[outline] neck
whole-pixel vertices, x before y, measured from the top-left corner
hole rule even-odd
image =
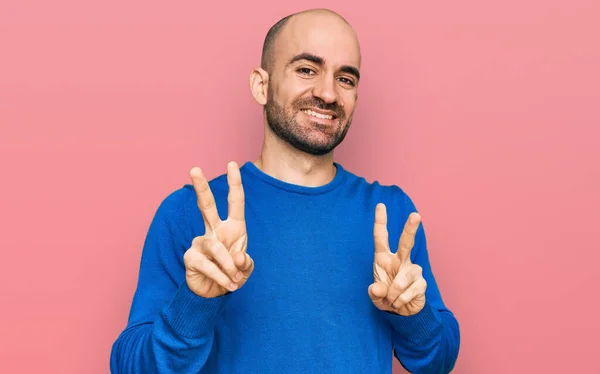
[[[271,132],[267,129],[261,153],[257,160],[253,162],[260,170],[269,175],[284,182],[309,187],[316,187],[324,185],[332,181],[335,176],[336,170],[333,164],[333,151],[323,156],[314,156],[298,150],[294,148]]]

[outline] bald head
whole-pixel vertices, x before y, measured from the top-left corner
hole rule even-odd
[[[340,14],[328,9],[311,9],[291,14],[283,18],[271,27],[267,33],[263,44],[261,60],[261,67],[269,73],[272,71],[277,55],[277,50],[278,44],[284,44],[290,41],[285,38],[290,38],[291,34],[297,37],[308,32],[311,27],[326,25],[330,26],[336,26],[345,28],[347,33],[355,39],[357,48],[358,48],[358,40],[354,31],[349,23]]]

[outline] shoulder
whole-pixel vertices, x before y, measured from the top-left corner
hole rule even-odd
[[[374,220],[375,208],[377,204],[382,203],[386,206],[389,235],[394,242],[400,234],[410,214],[414,212],[418,212],[412,199],[407,192],[401,185],[392,183],[384,183],[379,180],[369,181],[364,177],[352,173],[347,171],[349,187],[355,191],[352,195],[354,199],[358,199],[361,212],[368,215],[369,220]]]
[[[191,183],[187,183],[173,190],[163,197],[159,205],[157,215],[169,216],[170,220],[175,220],[180,222],[187,219],[193,219],[195,215],[200,213],[197,208],[197,198],[195,189]],[[209,185],[212,192],[216,199],[223,193],[227,194],[227,187],[226,174],[222,174],[209,181]]]
[[[172,213],[176,213],[181,211],[185,209],[195,198],[195,193],[192,185],[184,184],[178,188],[173,190],[163,197],[159,205],[158,210],[159,213],[163,212],[165,214]]]
[[[404,188],[397,184],[387,184],[377,180],[370,182],[365,177],[357,175],[352,172],[345,170],[350,188],[356,191],[360,191],[360,193],[367,201],[371,201],[376,204],[380,202],[385,204],[389,211],[390,209],[404,211],[407,215],[416,210],[416,208],[411,198]]]
[[[161,205],[169,208],[173,208],[187,205],[191,203],[196,204],[196,198],[197,200],[195,189],[191,183],[187,183],[168,193],[162,200]],[[211,190],[214,195],[227,191],[227,185],[226,174],[222,174],[209,181],[209,185]]]
[[[387,218],[387,225],[390,243],[397,243],[410,214],[418,211],[412,199],[403,187],[397,184],[386,184],[376,180],[369,182],[364,178],[350,173],[350,183],[355,185],[360,192],[361,199],[366,203],[364,207],[367,211],[371,220],[374,220],[375,208],[377,204],[382,203],[386,206]],[[419,225],[416,242],[420,243],[423,242],[424,236],[423,226]],[[421,248],[421,243],[417,245]]]

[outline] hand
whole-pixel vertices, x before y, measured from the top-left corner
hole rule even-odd
[[[254,262],[246,252],[247,246],[247,235],[244,214],[244,193],[239,168],[235,162],[229,162],[227,172],[227,179],[229,187],[228,200],[228,218],[223,222],[219,217],[214,197],[210,189],[208,182],[201,169],[197,167],[192,168],[190,174],[197,197],[198,206],[203,217],[205,228],[205,234],[194,238],[191,247],[184,253],[184,261],[186,272],[186,281],[191,291],[200,296],[207,298],[214,298],[236,290],[243,286],[254,269]]]
[[[422,269],[419,265],[411,263],[410,254],[414,244],[415,236],[421,220],[419,213],[411,213],[405,225],[399,241],[399,247],[396,253],[391,253],[388,238],[386,206],[381,203],[376,206],[374,230],[375,251],[374,266],[374,283],[370,285],[368,292],[374,304],[378,309],[406,316],[415,315],[425,306],[425,292],[427,284],[422,275]]]

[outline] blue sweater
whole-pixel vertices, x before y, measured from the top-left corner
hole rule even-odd
[[[247,251],[255,263],[254,273],[240,290],[217,298],[207,299],[194,295],[186,285],[183,256],[195,236],[203,235],[204,227],[193,186],[186,185],[170,194],[160,205],[149,228],[142,253],[139,277],[127,325],[112,347],[110,366],[112,373],[258,373],[391,373],[393,355],[408,371],[416,373],[447,373],[453,368],[459,351],[459,326],[452,312],[444,305],[430,266],[423,226],[419,227],[411,260],[422,267],[427,286],[425,308],[415,315],[407,317],[378,310],[370,300],[367,289],[373,281],[374,240],[373,229],[375,206],[381,201],[387,206],[390,246],[394,252],[408,214],[416,210],[410,198],[399,187],[370,183],[346,170],[338,163],[335,178],[328,184],[318,187],[304,187],[283,182],[264,173],[249,161],[240,167],[246,200],[245,212],[248,237]],[[224,174],[210,181],[221,219],[227,218],[227,180]]]

